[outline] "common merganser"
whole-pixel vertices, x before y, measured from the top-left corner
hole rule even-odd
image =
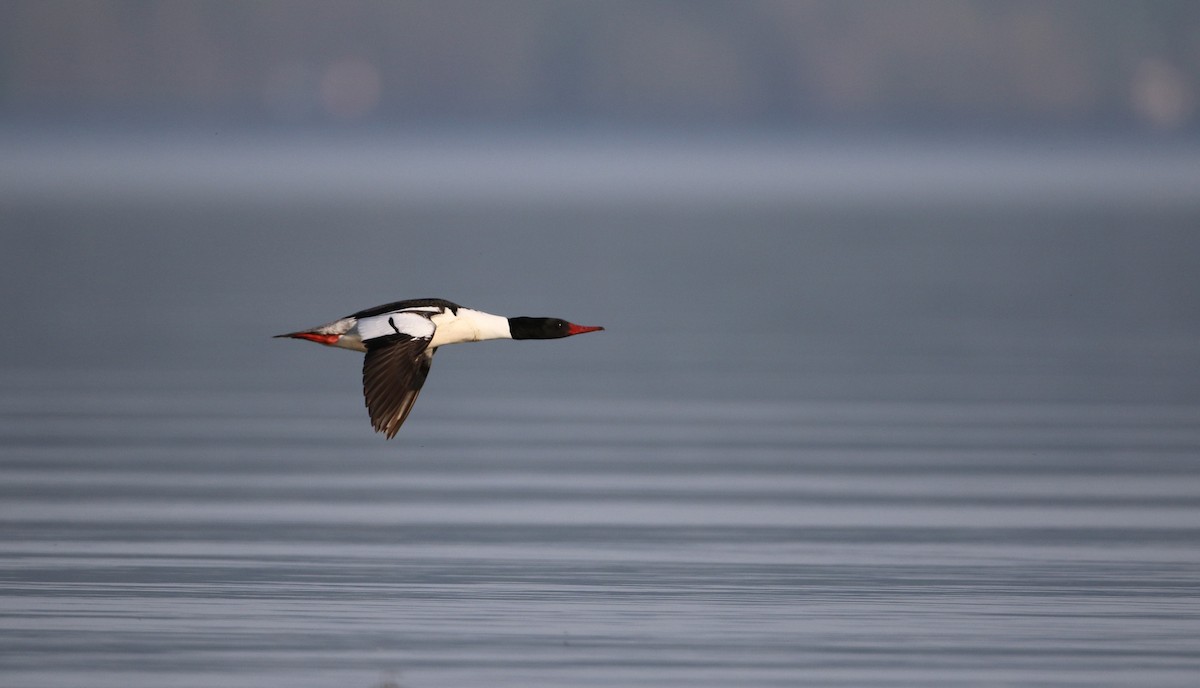
[[[554,339],[603,330],[603,327],[577,325],[558,318],[524,317],[505,317],[463,307],[442,299],[418,299],[394,302],[367,309],[314,328],[275,336],[302,339],[325,345],[364,352],[363,381],[365,402],[374,429],[392,439],[406,419],[422,387],[437,349],[444,345],[494,339]]]

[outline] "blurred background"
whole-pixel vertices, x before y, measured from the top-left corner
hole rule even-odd
[[[1126,134],[1196,130],[1199,8],[1185,0],[1158,2],[911,1],[894,3],[812,1],[694,2],[349,2],[161,2],[14,2],[3,8],[3,103],[7,120],[98,125],[299,126],[406,128],[457,125],[494,127],[757,128],[791,131],[852,125],[898,131],[926,128]]]
[[[257,2],[10,2],[0,7],[0,201],[5,320],[50,337],[7,339],[6,366],[19,368],[242,367],[257,371],[277,358],[306,355],[263,337],[399,298],[439,296],[500,313],[557,315],[607,324],[613,333],[576,351],[616,369],[642,359],[665,375],[742,378],[759,365],[752,393],[805,397],[859,393],[839,371],[876,365],[909,394],[915,381],[935,396],[965,393],[938,388],[935,369],[957,355],[1033,356],[1052,369],[1028,371],[1029,395],[1049,394],[1079,356],[1145,369],[1130,346],[1167,356],[1191,352],[1197,334],[1199,159],[1200,9],[1193,2],[1011,2]],[[1102,384],[1105,391],[1139,389],[1136,378]],[[1171,395],[1195,393],[1191,380],[1169,384]],[[891,394],[883,378],[864,384],[875,394]],[[777,376],[778,366],[801,366],[796,375]],[[1073,394],[1100,393],[1095,379]]]
[[[0,462],[0,683],[13,686],[288,686],[979,685],[1193,686],[1197,676],[1200,392],[1200,4],[1192,0],[605,1],[9,1],[0,3]],[[360,392],[361,356],[271,337],[394,300],[436,296],[497,314],[561,317],[607,331],[563,341],[473,344],[443,351],[405,427],[391,443],[370,431]]]

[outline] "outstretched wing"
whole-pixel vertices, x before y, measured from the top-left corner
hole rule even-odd
[[[363,344],[367,349],[363,369],[363,382],[365,402],[375,431],[386,433],[388,440],[394,436],[408,415],[426,379],[435,349],[427,348],[437,327],[428,319],[432,312],[422,311],[384,314],[359,320],[359,329],[364,334]]]
[[[426,379],[435,349],[427,349],[429,339],[416,339],[400,335],[367,341],[368,350],[364,358],[363,379],[365,403],[373,426],[376,431],[385,433],[388,440],[394,436],[408,415]]]

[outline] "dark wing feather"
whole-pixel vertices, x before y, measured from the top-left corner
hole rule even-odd
[[[363,379],[365,403],[375,430],[386,434],[388,440],[394,436],[408,415],[424,383],[430,367],[434,350],[427,349],[430,340],[426,338],[414,338],[401,334],[370,339],[364,342],[368,350],[364,358]]]

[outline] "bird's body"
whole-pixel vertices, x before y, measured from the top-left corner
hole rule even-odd
[[[392,438],[409,413],[425,380],[434,354],[439,347],[451,344],[494,339],[541,339],[560,338],[604,329],[600,327],[580,326],[555,318],[509,318],[463,307],[443,299],[419,299],[395,302],[368,309],[314,328],[276,336],[304,339],[325,345],[365,352],[363,378],[365,400],[374,428]]]

